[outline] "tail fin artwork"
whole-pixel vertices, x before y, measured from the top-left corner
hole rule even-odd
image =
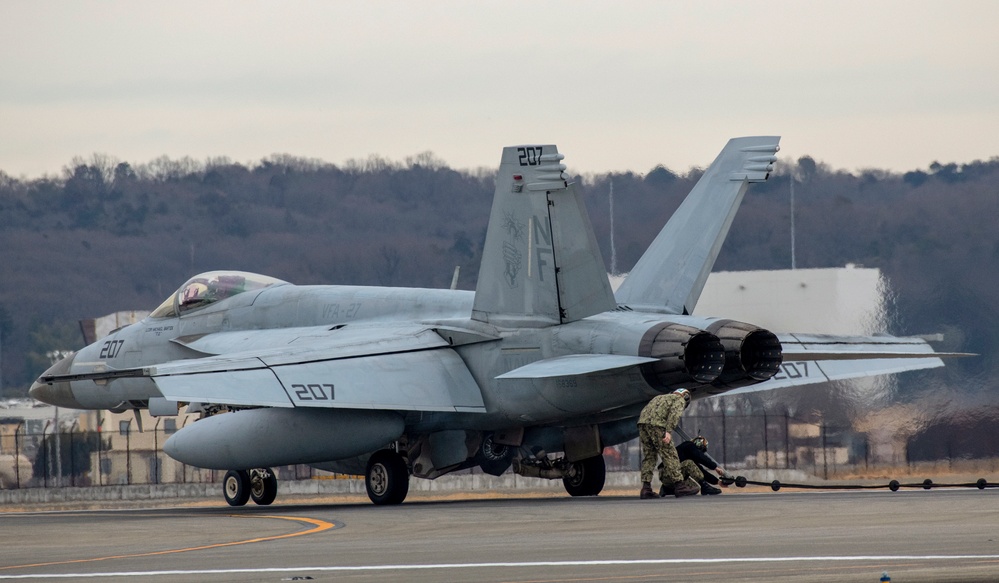
[[[554,145],[508,147],[503,150],[473,306],[472,318],[481,321],[536,326],[566,323],[615,308],[616,304],[609,283],[605,266],[583,203],[564,171],[563,157]]]
[[[732,138],[707,170],[635,266],[617,291],[616,298],[619,303],[638,309],[676,314],[692,313],[749,184],[768,180],[779,144],[780,136]]]

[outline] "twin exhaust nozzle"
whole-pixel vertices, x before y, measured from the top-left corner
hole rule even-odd
[[[745,323],[728,320],[719,320],[705,330],[677,323],[661,323],[649,329],[641,341],[639,355],[659,360],[642,366],[642,372],[649,385],[662,390],[670,390],[681,387],[689,387],[692,381],[697,384],[713,384],[731,389],[758,383],[770,379],[777,373],[782,362],[782,349],[779,339],[770,331]]]

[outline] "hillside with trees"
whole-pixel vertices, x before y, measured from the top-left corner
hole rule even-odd
[[[473,290],[492,197],[494,171],[458,171],[427,152],[398,163],[375,157],[338,166],[316,160],[277,155],[246,166],[223,158],[203,161],[161,159],[135,165],[99,155],[73,161],[60,176],[19,181],[0,171],[0,325],[4,397],[24,395],[32,379],[47,367],[46,351],[77,348],[83,343],[76,321],[121,310],[152,309],[194,273],[216,269],[236,269],[267,274],[299,284],[348,284],[448,287],[455,267],[461,266],[460,288]],[[999,158],[965,165],[940,164],[900,174],[875,169],[852,174],[806,158],[783,162],[769,182],[751,188],[716,265],[716,270],[790,268],[790,188],[794,179],[797,268],[840,267],[848,262],[882,269],[894,291],[892,334],[946,333],[942,349],[978,352],[984,356],[954,363],[944,372],[955,387],[976,393],[995,388],[999,338]],[[582,174],[578,179],[607,262],[611,256],[608,194],[613,181],[615,247],[618,270],[627,272],[699,177],[701,170],[676,171],[660,166],[643,173]]]

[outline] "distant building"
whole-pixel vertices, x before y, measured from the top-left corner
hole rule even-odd
[[[886,285],[879,269],[857,267],[849,263],[845,268],[723,272],[711,273],[695,310],[695,315],[715,315],[756,324],[776,332],[794,332],[848,335],[868,335],[887,332],[885,304]]]
[[[149,311],[122,311],[97,318],[84,319],[79,322],[86,346],[106,336],[117,329],[140,321],[150,313]]]
[[[30,482],[33,476],[33,462],[46,434],[50,434],[58,427],[68,431],[71,427],[80,431],[80,419],[93,417],[92,413],[44,405],[30,399],[13,399],[0,402],[0,488],[22,487]]]
[[[746,271],[716,272],[710,273],[694,311],[696,315],[725,317],[758,325],[779,333],[791,331],[830,334],[874,334],[886,331],[885,300],[886,285],[879,269],[847,265],[843,268]],[[612,289],[616,289],[628,275],[610,276]]]

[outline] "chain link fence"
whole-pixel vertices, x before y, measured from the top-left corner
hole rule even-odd
[[[786,414],[769,414],[765,413],[753,414],[697,416],[683,416],[679,431],[691,438],[701,434],[709,440],[709,454],[726,469],[799,470],[827,480],[847,469],[852,471],[859,467],[870,468],[872,464],[866,435],[854,432],[851,428],[803,421]],[[604,449],[609,471],[638,471],[640,464],[640,450],[636,440]]]
[[[122,422],[118,431],[83,431],[73,428],[58,431],[31,431],[23,424],[0,435],[0,489],[221,482],[225,471],[194,468],[176,461],[162,453],[162,445],[176,430],[172,428],[137,430],[132,423]],[[904,452],[905,442],[900,443],[901,454],[873,456],[868,436],[847,427],[808,422],[784,414],[758,413],[748,414],[685,415],[679,429],[689,436],[704,435],[710,440],[709,453],[727,469],[799,470],[823,480],[866,471],[895,470],[911,465]],[[637,439],[603,450],[608,471],[639,471],[640,452]],[[304,465],[274,468],[281,480],[302,480],[331,475]]]
[[[77,487],[182,483],[213,483],[222,481],[225,471],[196,468],[180,463],[163,453],[162,445],[174,431],[162,429],[139,431],[126,422],[118,432],[98,431],[81,431],[73,428],[57,432],[29,432],[23,427],[0,438],[0,488],[12,489],[23,488]],[[304,465],[274,468],[280,479],[291,480],[310,479],[321,472]]]

